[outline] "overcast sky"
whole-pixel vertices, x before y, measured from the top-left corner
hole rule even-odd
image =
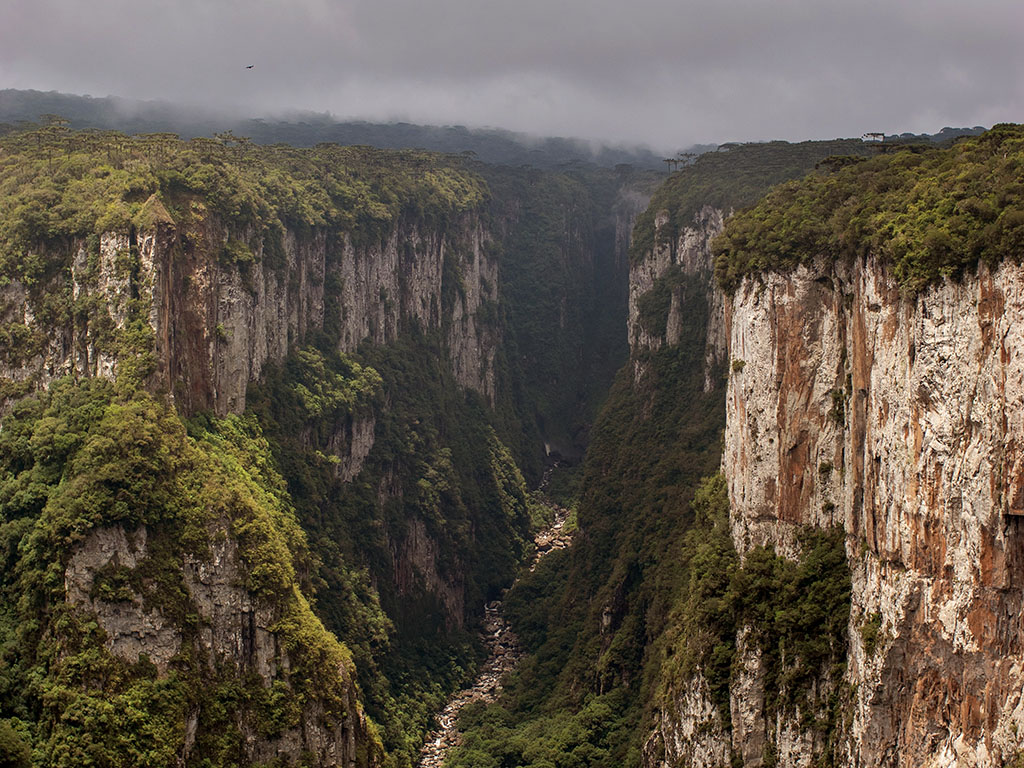
[[[429,123],[498,126],[535,133],[646,143],[667,151],[694,143],[781,138],[791,140],[859,135],[865,131],[933,132],[943,127],[1024,121],[1024,0],[1009,0],[661,0],[162,0],[0,0],[0,86],[238,107],[249,115],[297,108],[331,113],[340,118],[399,119]]]

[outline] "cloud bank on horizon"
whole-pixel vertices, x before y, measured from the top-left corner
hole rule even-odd
[[[642,143],[669,150],[700,142],[822,138],[857,135],[864,131],[933,132],[942,127],[1024,121],[1024,4],[1016,0],[920,0],[841,2],[830,0],[507,0],[183,0],[158,5],[130,0],[9,0],[0,34],[0,85],[8,87],[162,100],[235,109],[250,114],[312,109],[346,118],[502,127],[532,133]]]

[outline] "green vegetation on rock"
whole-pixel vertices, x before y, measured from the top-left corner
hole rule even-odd
[[[102,380],[56,382],[46,394],[18,402],[0,434],[0,532],[3,543],[0,573],[0,716],[24,720],[36,764],[49,766],[171,764],[185,752],[185,724],[191,716],[199,719],[190,765],[237,765],[246,732],[270,738],[297,725],[301,708],[315,703],[329,720],[345,716],[354,673],[348,650],[327,632],[308,606],[310,553],[258,425],[252,418],[205,419],[185,425],[168,405],[141,391],[127,392]],[[199,633],[203,622],[185,581],[186,562],[208,562],[212,547],[227,537],[237,542],[241,587],[274,616],[271,631],[289,658],[288,668],[279,666],[269,687],[255,674],[240,675],[231,659],[209,657]],[[93,612],[97,605],[157,613],[178,641],[162,675],[144,653],[135,661],[111,653],[108,634]],[[96,532],[117,531],[142,543],[135,566],[109,565],[96,573],[87,602],[75,602],[65,589],[69,565]]]
[[[838,139],[833,141],[810,141],[793,144],[781,141],[758,143],[726,145],[718,151],[702,154],[690,165],[673,174],[657,191],[645,213],[638,219],[630,249],[631,260],[634,264],[644,259],[658,243],[673,243],[684,228],[691,226],[695,215],[706,205],[728,213],[751,205],[758,201],[771,186],[804,175],[822,160],[835,155],[867,155],[869,150],[861,140]],[[668,217],[665,226],[655,232],[655,220],[663,211]]]
[[[478,207],[487,197],[486,187],[480,178],[464,170],[460,159],[411,150],[395,151],[325,145],[303,150],[281,145],[262,147],[226,133],[214,139],[182,140],[172,134],[129,136],[115,132],[69,131],[58,122],[30,131],[16,132],[0,137],[0,281],[16,279],[31,287],[68,264],[51,257],[70,242],[109,232],[127,232],[130,227],[146,228],[162,222],[180,225],[212,213],[237,230],[260,232],[270,247],[285,229],[325,227],[348,233],[355,240],[371,241],[384,237],[403,213],[425,221],[439,221]],[[224,250],[232,260],[251,260],[253,243],[229,241]]]
[[[667,247],[673,259],[681,231],[696,225],[704,207],[718,209],[725,215],[753,204],[773,185],[802,176],[820,164],[834,162],[834,155],[860,156],[868,154],[868,148],[860,140],[835,140],[795,143],[777,142],[727,145],[718,151],[701,154],[692,164],[671,175],[652,197],[649,207],[637,220],[630,247],[630,262],[635,266],[650,258],[656,248]],[[638,298],[639,321],[645,332],[656,338],[664,337],[673,293],[678,291],[680,267],[674,262],[665,273],[657,277],[652,288]]]
[[[691,685],[696,673],[704,676],[724,727],[730,728],[730,685],[739,631],[749,631],[747,643],[757,648],[765,672],[766,714],[769,720],[781,711],[793,712],[795,707],[825,719],[816,730],[828,739],[837,736],[830,730],[838,714],[840,685],[845,664],[846,632],[849,618],[851,588],[843,532],[806,530],[801,536],[801,555],[796,561],[776,555],[771,547],[756,547],[747,553],[742,564],[730,538],[728,518],[729,505],[723,476],[707,479],[694,496],[695,522],[687,534],[683,557],[687,564],[688,577],[665,639],[660,699],[665,700]]]
[[[21,400],[43,381],[0,381],[6,407],[2,440],[28,435],[12,456],[0,501],[7,556],[3,600],[4,692],[15,692],[0,717],[22,718],[37,764],[82,759],[83,730],[67,731],[50,691],[98,714],[74,721],[106,734],[135,734],[150,707],[153,732],[136,762],[168,763],[180,750],[188,716],[201,712],[192,761],[221,765],[240,758],[251,734],[271,740],[301,722],[313,698],[332,718],[355,677],[369,714],[378,721],[388,765],[410,766],[433,715],[475,667],[479,646],[473,619],[510,583],[529,545],[530,515],[518,462],[539,478],[545,433],[579,451],[607,381],[624,356],[624,287],[617,281],[612,203],[630,171],[486,169],[499,201],[463,158],[322,145],[310,150],[257,146],[227,134],[215,140],[68,131],[58,122],[0,138],[0,289],[5,289],[4,363],[20,367],[64,334],[88,352],[78,380],[54,384],[49,392]],[[444,243],[440,328],[424,329],[405,311],[398,312],[397,342],[341,356],[335,328],[343,287],[327,276],[324,329],[311,331],[247,393],[247,415],[217,418],[203,411],[185,421],[152,376],[158,364],[143,260],[146,235],[173,236],[172,259],[205,258],[245,282],[258,261],[279,279],[290,238],[324,237],[328,259],[346,258],[348,244],[374,251],[400,222],[417,223]],[[202,562],[225,537],[238,544],[240,588],[274,612],[272,630],[291,664],[270,683],[194,650],[203,625],[182,569],[193,560]],[[129,663],[111,652],[101,623],[87,604],[70,607],[63,592],[65,568],[79,543],[112,526],[146,534],[147,556],[136,566],[110,561],[87,584],[89,601],[123,610],[157,610],[181,637],[181,650],[169,664]],[[477,332],[509,341],[496,353],[497,408],[457,385],[447,360],[452,308],[467,291],[459,230],[468,211],[492,232],[484,239],[499,265],[499,302],[486,302],[474,318]],[[73,631],[75,644],[97,659],[99,683],[61,677],[54,644]],[[16,579],[45,562],[48,589],[18,603]],[[208,332],[216,355],[231,343],[234,325],[219,321]],[[100,356],[117,373],[114,383],[92,380]],[[122,745],[107,740],[88,759],[107,762]],[[192,413],[185,382],[173,382],[175,403]],[[381,292],[380,302],[401,309],[405,297]],[[32,311],[34,327],[20,321],[22,305]],[[178,291],[191,291],[194,274],[188,272]],[[72,617],[53,629],[57,610]]]
[[[732,292],[744,276],[766,270],[789,270],[818,258],[837,260],[873,255],[885,261],[903,290],[912,293],[945,276],[953,276],[982,262],[992,266],[1006,258],[1019,259],[1024,250],[1024,127],[1006,124],[943,149],[915,145],[858,162],[829,164],[802,180],[777,187],[756,206],[731,218],[724,234],[715,242],[716,276],[721,287]]]

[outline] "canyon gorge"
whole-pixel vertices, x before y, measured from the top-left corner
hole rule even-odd
[[[498,766],[971,766],[1014,765],[1024,750],[1024,656],[1020,624],[1024,445],[1024,278],[1014,248],[1024,243],[1019,173],[1024,137],[1016,125],[950,144],[875,151],[859,140],[731,145],[699,156],[671,175],[625,166],[510,167],[432,152],[323,145],[310,149],[152,135],[92,134],[45,127],[0,135],[0,557],[0,747],[29,765],[227,765],[412,766],[435,739],[450,768]],[[462,690],[483,664],[486,695]],[[571,519],[572,537],[534,537]]]

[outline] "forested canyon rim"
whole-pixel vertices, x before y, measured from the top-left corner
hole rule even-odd
[[[616,363],[600,323],[587,323],[587,338],[605,351],[585,350],[582,318],[616,309],[616,282],[596,275],[624,269],[628,226],[645,199],[649,176],[591,169],[576,175],[487,168],[496,197],[465,161],[422,153],[324,147],[307,151],[218,142],[71,133],[51,129],[6,137],[2,269],[4,441],[5,621],[5,715],[45,764],[136,759],[152,762],[311,760],[315,765],[401,763],[414,756],[430,717],[472,663],[470,618],[511,579],[529,533],[523,479],[503,439],[511,442],[523,468],[538,467],[544,441],[571,451],[597,384]],[[48,591],[33,592],[42,615],[10,596],[49,567]],[[551,293],[540,302],[523,293],[543,273]],[[14,544],[28,534],[43,543],[20,555]],[[63,435],[56,451],[42,432],[53,428]],[[381,733],[363,717],[364,702],[381,722]],[[327,631],[309,608],[314,589]],[[502,352],[502,340],[516,341],[519,359]],[[110,681],[95,692],[87,681],[99,673]],[[71,649],[59,664],[48,655],[59,646]],[[532,392],[546,393],[549,402],[523,401]],[[510,326],[504,312],[526,319]],[[578,377],[560,384],[565,369]]]
[[[4,565],[1,621],[4,742],[31,744],[36,764],[73,765],[87,760],[401,766],[414,759],[431,717],[472,664],[473,620],[512,578],[545,514],[519,469],[538,480],[544,442],[569,455],[588,445],[578,496],[578,541],[522,575],[504,605],[526,655],[499,703],[465,709],[465,737],[449,764],[596,765],[1004,765],[1022,749],[1018,510],[1024,369],[1015,349],[1024,310],[1021,268],[1006,252],[1024,219],[1014,178],[1022,131],[1007,125],[951,148],[830,162],[747,211],[772,184],[801,176],[831,154],[868,154],[859,142],[745,145],[704,157],[668,179],[643,211],[652,179],[629,171],[499,169],[423,153],[321,147],[306,151],[156,137],[80,136],[53,131],[5,138],[0,304],[3,356],[0,503]],[[618,363],[625,362],[598,417],[594,408]]]

